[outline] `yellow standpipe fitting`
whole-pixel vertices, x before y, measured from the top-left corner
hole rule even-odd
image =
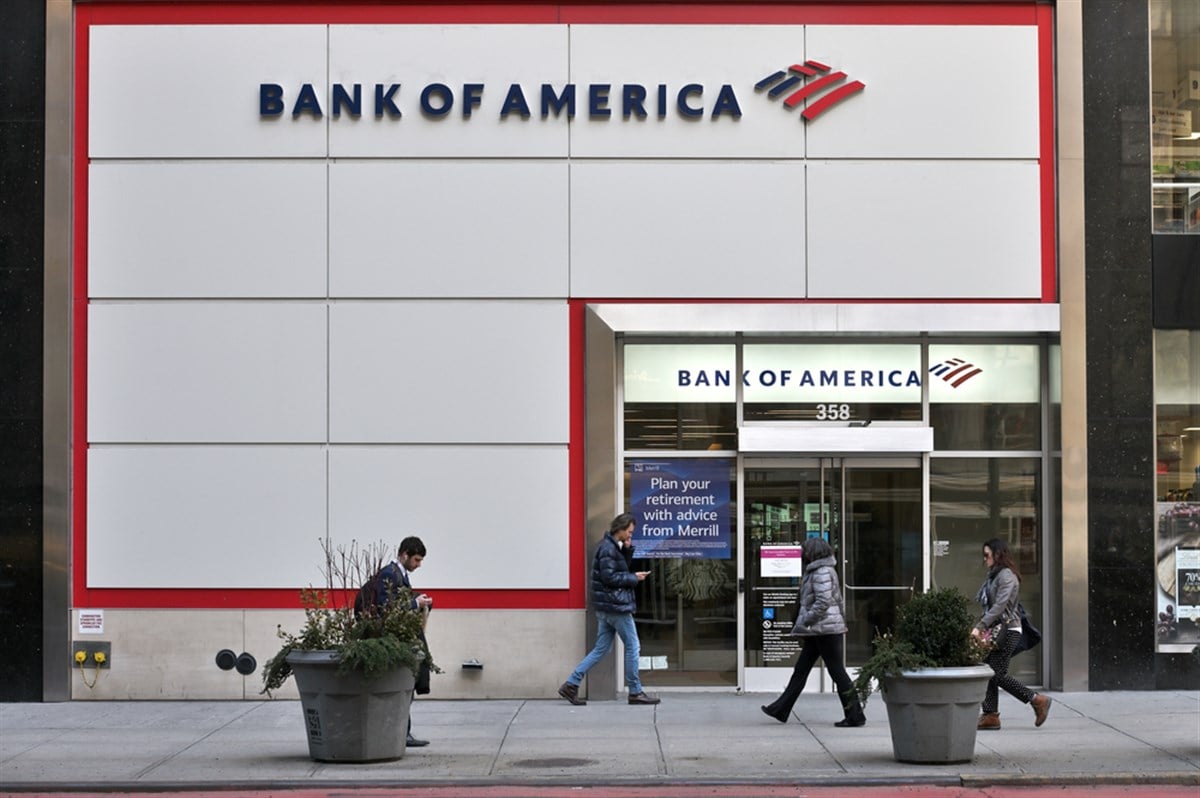
[[[87,656],[86,652],[82,650],[77,650],[74,655],[75,662],[81,665],[86,661]]]

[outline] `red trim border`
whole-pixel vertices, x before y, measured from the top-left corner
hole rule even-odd
[[[729,2],[585,3],[504,3],[482,2],[462,5],[432,2],[387,3],[283,2],[99,2],[76,7],[90,11],[90,24],[158,25],[169,24],[451,24],[672,24],[676,25],[761,24],[1030,25],[1037,20],[1034,0],[997,0],[993,2],[845,2],[743,3]]]
[[[89,38],[92,25],[287,24],[407,23],[412,24],[796,24],[1029,25],[1038,26],[1042,245],[1042,302],[1057,301],[1055,182],[1053,8],[1030,0],[950,4],[933,2],[791,3],[480,3],[469,5],[415,2],[397,5],[369,3],[330,3],[95,2],[75,5],[73,192],[72,359],[73,466],[71,499],[72,539],[71,574],[73,608],[206,609],[300,609],[299,589],[159,589],[89,588],[87,580],[87,503],[88,141]],[[430,590],[439,607],[459,609],[579,609],[586,606],[587,571],[586,552],[585,394],[584,355],[587,301],[569,300],[570,415],[569,452],[569,588],[557,590]],[[1026,302],[1027,300],[954,300],[957,304]],[[775,300],[737,299],[741,302],[779,302]],[[620,298],[619,302],[663,301]]]
[[[1055,131],[1054,17],[1052,8],[1041,4],[1037,9],[1038,37],[1039,112],[1041,214],[1042,302],[1053,303],[1058,301],[1056,173],[1057,157]]]

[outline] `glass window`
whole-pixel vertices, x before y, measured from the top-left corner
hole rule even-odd
[[[1041,426],[1039,349],[1038,345],[982,345],[938,344],[929,346],[930,380],[929,393],[931,426],[934,430],[934,445],[937,450],[981,451],[995,450],[1036,451],[1041,447]]]
[[[735,368],[736,356],[733,344],[632,344],[624,346],[624,437],[626,450],[733,450],[737,449]]]
[[[634,569],[650,573],[636,588],[637,609],[634,618],[638,631],[642,661],[639,676],[645,686],[729,686],[737,684],[737,552],[739,541],[731,520],[737,518],[736,466],[731,458],[685,460],[627,460],[624,477],[628,508],[641,522],[634,535]],[[653,507],[675,507],[670,513],[648,511],[647,492],[669,497],[713,496],[718,520],[682,521],[697,504],[653,503]],[[646,481],[642,468],[657,464],[678,478],[679,485],[659,487]],[[663,528],[672,526],[682,531],[667,549],[691,548],[680,553],[686,556],[661,556],[662,550],[655,550]],[[729,548],[711,546],[708,525],[722,526],[721,539]],[[689,485],[698,482],[709,484],[694,491]]]
[[[1161,652],[1187,652],[1200,642],[1200,331],[1158,330],[1155,334],[1156,470],[1156,512],[1157,650]]]
[[[1200,233],[1200,4],[1193,0],[1151,0],[1151,60],[1153,231],[1159,233]]]
[[[931,565],[931,587],[955,587],[973,600],[986,576],[982,561],[982,544],[997,536],[1008,543],[1021,578],[1020,599],[1037,626],[1043,610],[1042,555],[1041,464],[1038,458],[935,458],[930,460],[930,526],[933,549]],[[1040,656],[1036,653],[1017,656],[1009,670],[1027,685],[1041,683]]]
[[[849,421],[920,421],[921,415],[920,347],[915,344],[747,344],[744,348],[744,416],[747,421],[828,421],[845,423]]]

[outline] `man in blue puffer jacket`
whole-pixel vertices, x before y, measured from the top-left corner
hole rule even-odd
[[[625,680],[629,690],[628,703],[632,705],[652,705],[660,703],[660,698],[648,696],[643,690],[639,677],[640,644],[633,616],[636,609],[635,587],[650,573],[632,571],[633,547],[630,542],[636,522],[632,514],[624,513],[614,518],[605,537],[600,541],[594,557],[591,580],[592,599],[598,625],[597,639],[593,648],[558,690],[559,695],[574,705],[585,705],[587,701],[579,696],[579,687],[586,673],[602,659],[612,647],[614,636],[620,636],[625,648]]]

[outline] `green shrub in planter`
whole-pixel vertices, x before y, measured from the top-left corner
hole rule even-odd
[[[370,613],[355,615],[352,605],[359,589],[381,568],[390,549],[381,542],[362,548],[353,540],[349,547],[335,547],[324,541],[326,586],[322,588],[310,587],[299,591],[306,619],[297,634],[278,628],[277,635],[283,641],[280,650],[264,664],[262,693],[269,694],[283,685],[293,673],[287,658],[294,651],[323,651],[336,653],[341,673],[355,671],[370,679],[400,667],[408,668],[416,674],[422,662],[428,663],[432,672],[441,672],[433,662],[422,633],[424,621],[422,612],[411,609],[412,592],[400,586],[390,601]]]
[[[897,622],[894,631],[877,633],[874,639],[872,655],[861,668],[855,682],[855,689],[864,704],[885,676],[895,676],[903,671],[930,668],[973,666],[982,662],[989,649],[970,636],[975,619],[969,599],[955,588],[942,588],[915,595],[899,608]]]

